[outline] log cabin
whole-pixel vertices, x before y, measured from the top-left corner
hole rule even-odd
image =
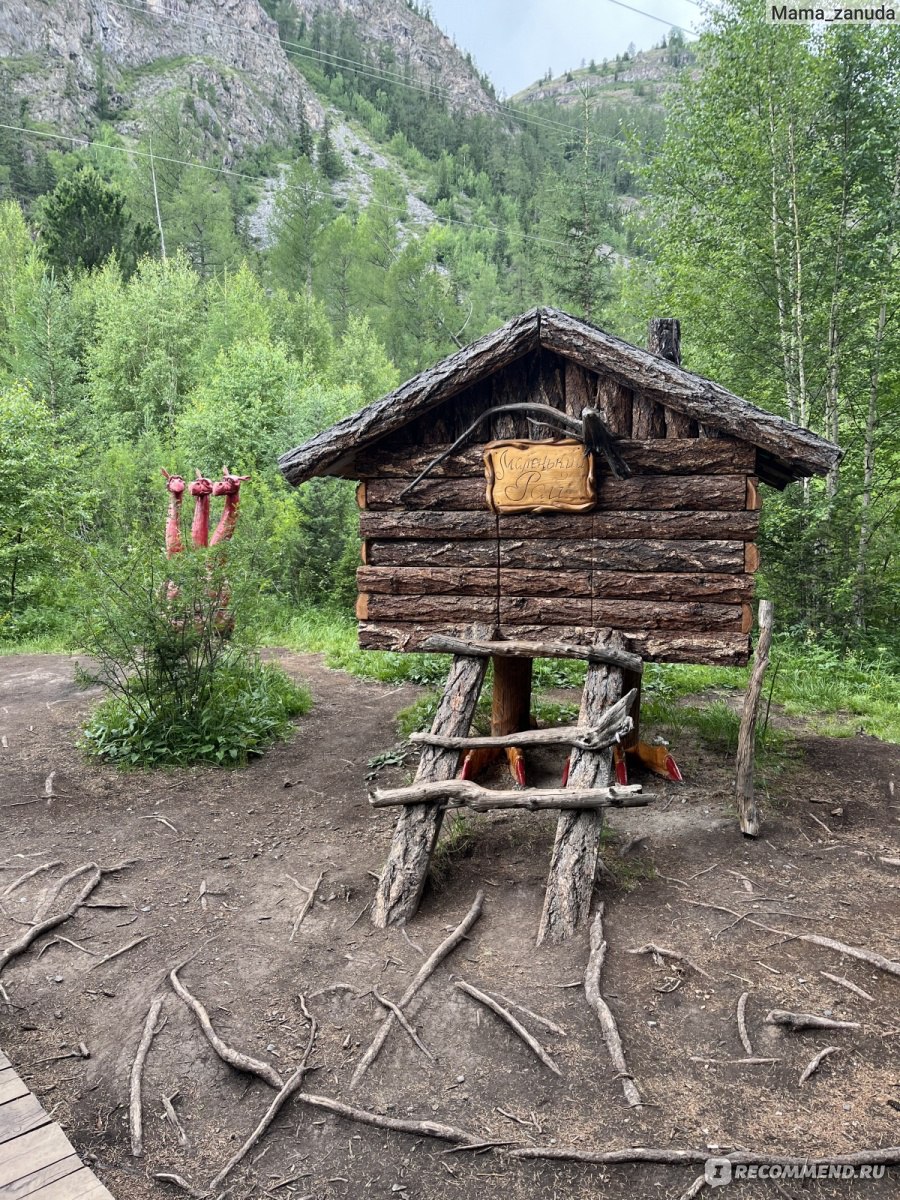
[[[461,635],[476,621],[494,627],[504,640],[585,642],[599,628],[620,630],[627,648],[647,661],[740,665],[748,661],[762,483],[781,489],[795,480],[829,471],[840,450],[808,430],[754,406],[719,385],[680,368],[677,321],[653,321],[651,350],[640,349],[562,311],[544,308],[529,311],[423,372],[387,396],[282,456],[279,466],[293,485],[322,474],[357,479],[363,564],[358,571],[359,644],[371,650],[420,650],[434,634]],[[577,429],[586,410],[597,410],[628,470],[617,478],[601,454],[588,455],[542,414],[508,407],[528,403],[556,409]],[[450,454],[444,454],[474,424],[471,437]],[[413,487],[408,486],[441,454],[434,468]],[[576,481],[579,462],[593,468]]]
[[[781,489],[792,481],[827,472],[841,455],[838,447],[681,367],[677,320],[651,321],[649,350],[640,349],[562,311],[540,307],[515,318],[279,459],[284,476],[295,486],[322,474],[357,480],[362,548],[357,607],[360,647],[376,650],[453,652],[455,656],[413,786],[373,795],[371,802],[402,806],[370,912],[376,926],[404,923],[416,913],[447,805],[560,808],[537,940],[569,938],[589,916],[605,804],[645,803],[627,786],[626,753],[659,773],[681,779],[671,756],[639,738],[640,675],[645,661],[744,665],[749,657],[762,483]],[[555,742],[572,744],[561,789],[496,793],[469,782],[488,755],[506,752],[513,780],[525,787],[522,746],[535,742],[529,729],[532,659],[546,656],[581,658],[588,662],[578,726],[552,732]],[[489,657],[493,665],[491,737],[468,736]],[[464,751],[462,782],[453,779]]]

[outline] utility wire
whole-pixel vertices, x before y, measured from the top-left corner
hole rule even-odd
[[[439,93],[446,99],[455,98],[452,89],[438,84],[427,84],[417,80],[408,79],[398,73],[325,50],[317,50],[303,43],[271,36],[231,22],[192,17],[182,13],[168,13],[168,17],[202,29],[228,28],[236,32],[254,37],[268,44],[278,43],[290,56],[315,61],[321,60],[340,69],[343,64],[355,68],[358,74],[378,82],[388,82],[428,95]],[[526,114],[499,101],[493,101],[497,109],[523,124],[558,130],[570,135],[577,130],[575,126],[536,114]],[[107,0],[111,5],[143,16],[157,16],[152,10],[128,4],[121,0]],[[605,135],[595,135],[613,145],[628,145],[624,141]]]
[[[642,16],[646,17],[659,23],[678,30],[692,37],[698,36],[695,31],[689,30],[673,22],[654,14],[641,9],[636,8],[620,0],[608,0],[608,2]]]
[[[274,177],[262,175],[256,176],[229,168],[212,166],[195,159],[189,160],[148,152],[137,147],[115,146],[82,137],[34,129],[0,122],[0,129],[71,143],[75,148],[114,152],[132,155],[158,163],[163,162],[227,176],[255,184],[268,182]],[[508,234],[509,228],[490,222],[476,222],[447,217],[433,213],[434,222],[477,230]],[[519,230],[517,235],[523,239],[542,245],[565,249],[569,248],[568,242],[546,238]],[[308,189],[300,185],[283,182],[280,186],[287,190],[301,191],[320,199],[334,201],[333,193],[316,189]],[[396,213],[397,207],[369,198],[368,205]]]

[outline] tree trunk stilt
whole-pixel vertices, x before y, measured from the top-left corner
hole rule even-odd
[[[743,706],[737,752],[735,790],[741,831],[746,836],[755,837],[759,834],[760,816],[754,794],[754,761],[756,724],[764,677],[768,664],[773,631],[773,604],[767,600],[760,600],[758,613],[759,637],[754,658],[754,662]]]
[[[559,941],[571,936],[588,917],[596,871],[603,817],[601,810],[591,811],[563,812],[558,821],[543,909],[537,939],[539,945],[546,939]],[[621,697],[623,682],[621,669],[593,661],[588,667],[578,724],[599,720],[603,711]],[[580,789],[608,786],[613,776],[613,761],[611,748],[598,752],[574,749],[571,755],[567,789]],[[599,639],[618,649],[624,648],[620,634],[610,633]]]
[[[397,820],[389,854],[378,883],[372,909],[372,922],[378,927],[405,923],[417,910],[427,876],[430,858],[439,835],[444,809],[434,804],[405,806]],[[483,657],[457,656],[453,662],[432,727],[432,733],[450,736],[464,736],[468,734],[489,661]],[[423,749],[415,782],[442,781],[454,778],[459,764],[460,751],[427,746]],[[492,637],[494,631],[476,627],[475,637]]]

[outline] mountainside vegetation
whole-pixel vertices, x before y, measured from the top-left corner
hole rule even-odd
[[[506,102],[415,6],[396,0],[361,0],[345,5],[266,0],[256,17],[254,58],[240,62],[236,24],[250,19],[250,2],[222,20],[222,56],[209,35],[218,0],[205,0],[162,22],[149,4],[121,18],[146,41],[128,66],[114,43],[84,41],[71,104],[56,72],[6,38],[5,77],[44,79],[45,91],[34,104],[7,86],[0,115],[0,643],[70,642],[97,548],[127,561],[151,535],[162,544],[165,503],[159,470],[213,474],[224,463],[248,475],[237,541],[246,540],[260,626],[283,630],[298,611],[323,604],[349,616],[357,554],[354,495],[342,481],[317,480],[295,493],[276,472],[276,456],[512,315],[539,303],[555,303],[641,343],[649,315],[675,314],[683,321],[685,365],[833,439],[847,451],[831,478],[766,496],[761,584],[797,640],[816,641],[831,652],[897,663],[898,511],[900,120],[900,33],[886,26],[817,30],[766,26],[748,0],[729,0],[690,46],[676,33],[652,51],[577,67]],[[274,78],[251,74],[269,53],[292,98],[288,115],[271,100]],[[171,26],[179,55],[158,53]],[[29,19],[39,6],[18,0]],[[242,135],[229,141],[229,117]]]

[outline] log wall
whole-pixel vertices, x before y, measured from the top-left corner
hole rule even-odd
[[[621,630],[628,648],[650,661],[742,663],[747,661],[759,514],[755,447],[735,439],[706,437],[697,425],[676,419],[661,404],[542,350],[525,357],[359,454],[350,473],[358,480],[363,564],[358,571],[360,643],[364,648],[413,650],[436,631],[463,636],[474,621],[496,625],[503,638],[589,642],[599,627]],[[526,400],[549,404],[577,417],[591,404],[602,410],[633,476],[617,480],[598,462],[598,505],[593,512],[497,515],[488,509],[482,455],[485,442],[497,438],[547,438],[555,433],[517,413],[495,415],[480,428],[473,443],[452,454],[408,495],[400,495],[413,478],[490,406]]]

